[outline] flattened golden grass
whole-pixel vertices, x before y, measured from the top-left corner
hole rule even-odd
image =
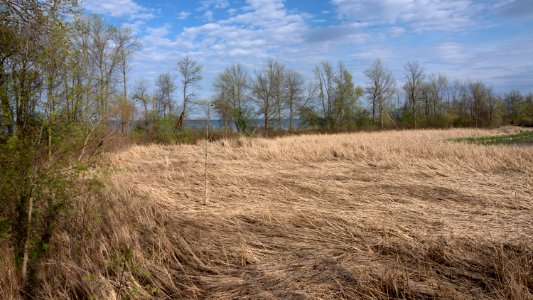
[[[210,203],[203,206],[203,145],[160,146],[136,146],[107,157],[107,164],[112,168],[104,199],[89,199],[79,207],[79,218],[87,218],[92,227],[83,230],[66,228],[56,238],[56,244],[67,248],[45,265],[52,277],[45,280],[42,295],[63,298],[84,295],[112,298],[128,295],[135,298],[314,299],[362,298],[367,299],[406,298],[533,299],[533,148],[486,146],[448,142],[448,138],[495,134],[518,130],[512,127],[496,130],[428,130],[284,137],[276,139],[242,139],[217,141],[210,145]],[[132,260],[119,259],[130,248]]]

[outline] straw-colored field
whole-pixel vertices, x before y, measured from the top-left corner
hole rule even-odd
[[[61,282],[50,283],[50,295],[67,298],[76,288],[106,299],[127,294],[134,297],[181,298],[317,299],[366,298],[533,299],[533,147],[486,146],[449,142],[447,138],[499,134],[503,130],[421,130],[413,131],[300,136],[275,139],[244,139],[214,142],[209,145],[209,202],[204,206],[204,144],[173,146],[135,146],[108,158],[113,170],[108,179],[108,213],[102,217],[101,231],[85,243],[88,253],[71,273],[94,274],[94,280],[54,290]],[[107,267],[123,249],[131,249],[131,257],[113,272]],[[65,254],[58,259],[68,264],[73,258]],[[59,272],[64,266],[49,267],[51,272]]]

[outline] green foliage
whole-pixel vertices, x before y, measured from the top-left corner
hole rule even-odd
[[[205,138],[205,131],[201,131],[188,128],[184,128],[176,133],[176,142],[186,144],[192,144],[196,142],[201,137]]]
[[[354,114],[355,120],[355,126],[359,128],[367,128],[373,125],[372,124],[371,112],[363,108],[359,107],[357,107]]]
[[[161,143],[168,144],[172,144],[178,142],[177,134],[177,130],[175,124],[174,118],[160,118],[155,121],[154,128],[154,132],[156,140]]]
[[[205,138],[205,131],[202,131],[189,128],[184,128],[180,129],[176,128],[176,123],[174,118],[159,118],[155,123],[154,129],[152,134],[156,142],[164,144],[174,144],[181,143],[188,144],[195,143],[198,139]],[[143,132],[137,132],[137,135],[143,135]]]
[[[317,129],[322,127],[325,126],[325,119],[321,117],[320,116],[312,107],[303,106],[299,108],[299,114],[301,122],[300,121],[300,126],[303,127],[313,129]]]
[[[471,137],[462,138],[450,139],[450,141],[459,142],[465,142],[478,144],[485,145],[508,144],[533,144],[533,131],[524,131],[514,134],[510,134],[493,136]]]
[[[12,220],[6,217],[2,216],[0,216],[0,242],[4,242],[3,241],[6,237],[12,225]]]
[[[252,112],[250,109],[242,108],[238,108],[232,111],[232,112],[235,124],[238,132],[247,132],[250,126],[250,121],[252,118]]]
[[[405,105],[402,110],[402,115],[401,122],[404,127],[409,128],[414,128],[414,123],[415,125],[414,118],[414,117],[410,109]]]
[[[523,102],[518,105],[519,106],[519,110],[520,112],[515,121],[516,125],[529,126],[533,126],[533,95],[530,94]]]
[[[61,152],[56,151],[57,160],[51,161],[44,159],[45,155],[38,145],[28,136],[24,138],[12,137],[4,144],[0,144],[0,151],[1,155],[0,166],[3,171],[0,175],[0,238],[13,245],[16,263],[21,268],[24,257],[28,255],[28,281],[33,278],[36,265],[49,250],[49,245],[52,234],[66,208],[79,192],[75,181],[77,170],[83,170],[83,168],[69,168],[67,156],[72,155],[71,149],[73,140],[62,139],[65,146],[61,147]]]
[[[206,132],[205,128],[184,127],[180,129],[176,128],[175,123],[172,119],[164,119],[162,118],[155,121],[155,125],[152,131],[146,132],[140,129],[133,132],[132,136],[135,141],[146,143],[154,142],[164,144],[194,144],[201,140],[205,140],[206,136]],[[247,127],[248,130],[236,133],[230,132],[223,129],[215,128],[210,128],[209,135],[209,140],[216,140],[229,137],[230,136],[239,135],[252,136],[256,134]]]

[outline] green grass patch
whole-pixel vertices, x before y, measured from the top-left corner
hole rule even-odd
[[[508,134],[492,136],[469,137],[463,138],[459,138],[449,139],[449,141],[458,142],[464,142],[485,145],[510,144],[508,145],[528,145],[533,146],[533,131],[524,131],[518,133],[512,134]]]

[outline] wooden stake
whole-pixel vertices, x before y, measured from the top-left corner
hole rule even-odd
[[[29,205],[27,218],[28,218],[27,222],[27,226],[26,239],[24,245],[22,272],[22,278],[23,284],[25,284],[27,279],[28,271],[29,252],[30,252],[29,246],[30,242],[31,227],[33,208],[33,201],[34,201],[33,197],[30,197],[28,206]]]
[[[206,135],[205,154],[205,194],[204,205],[207,205],[208,201],[208,152],[209,136],[210,116],[210,109],[211,105],[208,106],[207,117]]]

